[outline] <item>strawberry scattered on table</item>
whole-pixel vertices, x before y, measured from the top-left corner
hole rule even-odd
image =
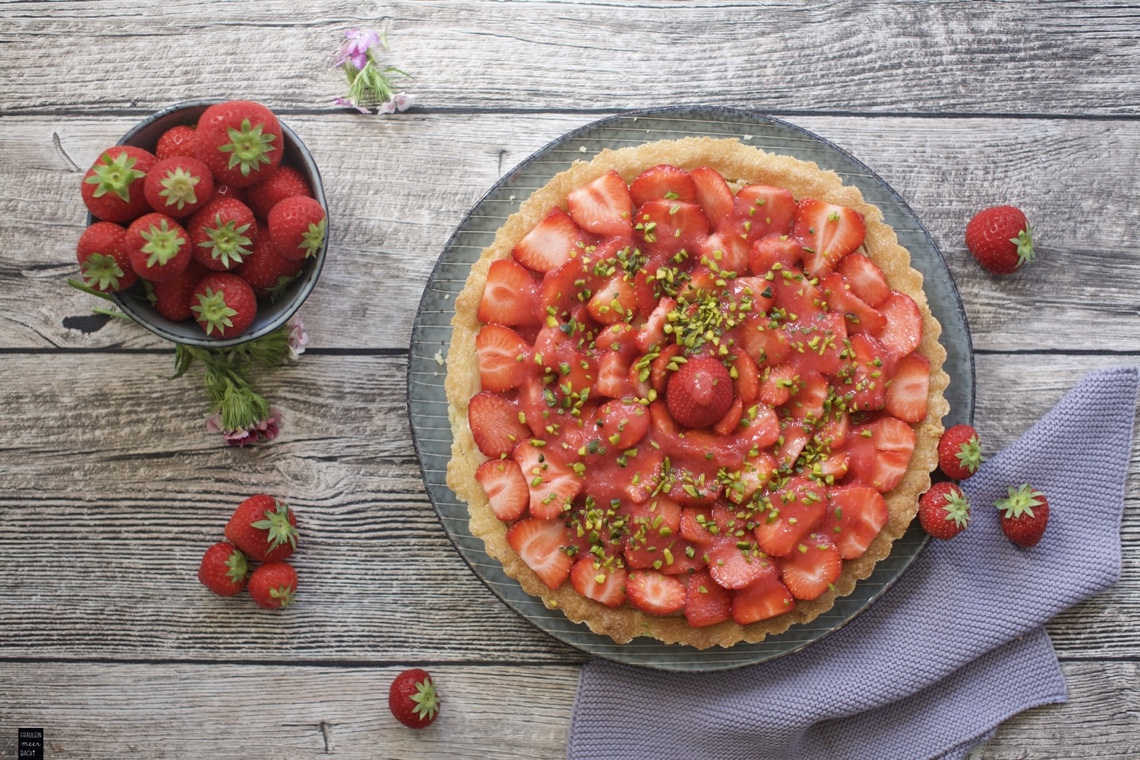
[[[287,504],[267,494],[256,494],[244,500],[236,509],[225,528],[225,537],[244,552],[250,559],[260,562],[268,562],[288,559],[297,547],[298,534],[295,514]]]
[[[244,590],[249,572],[249,566],[244,554],[232,544],[223,541],[214,544],[207,549],[202,559],[198,573],[198,580],[209,589],[220,596],[234,596]]]
[[[442,701],[438,696],[433,678],[426,671],[417,668],[403,671],[392,681],[389,690],[389,707],[392,714],[401,724],[414,729],[423,729],[432,724],[438,716]]]
[[[935,484],[920,498],[918,515],[921,524],[928,534],[939,539],[948,540],[956,536],[968,527],[970,516],[970,505],[966,496],[957,484],[943,481]]]
[[[1001,513],[1001,527],[1006,536],[1015,544],[1024,548],[1031,548],[1039,543],[1047,527],[1049,515],[1049,504],[1046,496],[1028,484],[1023,484],[1017,487],[1010,486],[1007,497],[997,501],[996,506]]]
[[[298,577],[294,568],[287,562],[277,560],[260,565],[249,575],[248,588],[251,598],[259,607],[272,610],[285,608],[292,604],[298,583]]]
[[[964,480],[972,476],[981,464],[981,448],[976,430],[968,424],[960,424],[947,429],[940,439],[938,447],[939,467],[946,476],[955,480]]]
[[[1014,206],[1003,205],[984,209],[976,214],[967,224],[965,238],[967,248],[982,267],[994,274],[1009,274],[1036,259],[1033,244],[1033,230],[1023,212]]]

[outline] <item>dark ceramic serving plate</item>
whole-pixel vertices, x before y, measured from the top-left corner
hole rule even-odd
[[[925,279],[924,291],[943,330],[941,341],[949,354],[944,367],[952,380],[947,395],[951,410],[944,421],[947,426],[974,420],[974,366],[969,330],[956,287],[939,251],[917,217],[894,191],[870,169],[839,147],[792,124],[751,112],[721,108],[679,107],[629,113],[599,121],[564,135],[523,162],[503,178],[475,205],[452,236],[431,274],[414,323],[408,374],[409,409],[415,446],[431,501],[447,534],[470,567],[492,592],[534,625],[560,641],[589,654],[626,664],[673,671],[714,671],[758,663],[802,649],[846,624],[886,592],[920,553],[928,539],[916,522],[851,595],[836,600],[834,607],[816,619],[758,643],[700,650],[641,637],[623,646],[549,609],[504,573],[500,564],[485,553],[483,543],[469,532],[467,508],[445,484],[452,441],[443,382],[447,370],[440,362],[448,353],[455,296],[462,290],[471,266],[518,204],[560,171],[607,148],[615,149],[657,140],[697,136],[740,138],[745,144],[810,161],[838,173],[844,183],[859,187],[867,201],[879,207]]]

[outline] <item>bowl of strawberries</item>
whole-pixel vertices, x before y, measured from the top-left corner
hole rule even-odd
[[[264,336],[286,324],[313,290],[324,263],[329,235],[328,209],[319,172],[310,152],[294,132],[261,103],[237,100],[184,102],[167,108],[138,123],[114,146],[100,153],[82,180],[82,196],[88,211],[88,225],[77,245],[77,256],[85,285],[109,296],[126,315],[161,337],[178,343],[210,348],[231,346]]]

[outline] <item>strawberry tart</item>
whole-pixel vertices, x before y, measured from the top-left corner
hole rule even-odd
[[[818,616],[867,576],[909,526],[935,464],[947,383],[938,325],[926,303],[921,277],[878,210],[831,171],[729,140],[688,137],[602,153],[559,174],[519,206],[475,264],[456,304],[446,383],[454,442],[447,483],[469,506],[470,528],[509,575],[550,607],[623,644],[641,635],[702,648],[757,641]]]

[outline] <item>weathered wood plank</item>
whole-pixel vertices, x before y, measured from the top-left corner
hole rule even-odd
[[[286,2],[169,5],[141,15],[135,5],[118,0],[99,4],[26,2],[4,6],[0,69],[20,72],[4,89],[2,107],[9,112],[144,110],[199,94],[250,97],[293,109],[327,108],[344,85],[329,65],[345,28],[389,24],[392,63],[416,76],[409,86],[431,108],[496,109],[610,109],[695,101],[753,107],[776,112],[935,112],[1049,114],[1136,114],[1140,101],[1134,71],[1138,63],[1133,7],[1124,1],[1082,6],[1077,14],[1067,5],[1020,2],[995,4],[858,2],[804,4],[784,1],[743,5],[725,2],[649,4],[637,2],[595,3],[396,2],[350,10],[334,3],[313,3],[303,26],[292,23],[296,8]],[[66,76],[55,66],[39,66],[45,42],[66,55]],[[137,65],[139,50],[161,51],[163,65]]]
[[[533,760],[563,758],[577,679],[576,666],[430,665],[445,703],[434,726],[419,732],[400,727],[387,711],[387,686],[402,666],[364,667],[162,664],[33,663],[0,662],[0,757],[15,757],[17,726],[43,727],[48,756],[59,760],[117,758],[130,754],[153,758],[238,756],[246,759],[327,756],[346,758],[466,758],[487,756],[491,746],[496,758]],[[979,757],[994,760],[1034,757],[1067,758],[1131,758],[1140,753],[1140,724],[1136,722],[1138,669],[1135,663],[1063,663],[1070,701],[1028,711],[1004,722]]]
[[[1140,141],[1140,128],[1132,123],[1075,120],[923,119],[796,117],[795,122],[834,141],[871,166],[910,203],[944,253],[963,296],[976,348],[990,350],[1058,348],[1140,352],[1140,311],[1133,282],[1140,278],[1140,260],[1128,233],[1140,220],[1140,173],[1118,157]],[[500,176],[550,140],[595,118],[590,115],[544,115],[410,116],[384,121],[349,115],[300,115],[288,119],[315,153],[323,171],[333,216],[330,256],[319,285],[302,311],[316,346],[342,348],[405,348],[416,308],[434,262],[465,213]],[[75,273],[74,248],[85,219],[77,188],[82,170],[134,123],[134,118],[2,117],[0,147],[0,205],[0,347],[155,347],[163,344],[144,330],[89,317],[94,299],[64,286]],[[962,235],[970,214],[981,206],[1007,202],[1023,206],[1036,226],[1041,260],[1017,275],[1001,278],[984,274],[965,250]]]

